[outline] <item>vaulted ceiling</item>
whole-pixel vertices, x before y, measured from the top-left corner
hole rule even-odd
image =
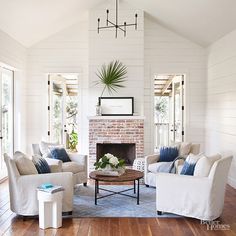
[[[135,8],[143,10],[157,22],[171,30],[203,46],[207,46],[218,39],[236,28],[236,13],[235,15],[236,4],[236,0],[121,0],[133,5]],[[28,47],[49,36],[71,25],[81,19],[86,13],[90,9],[105,1],[103,0],[0,0],[0,29],[5,32],[25,46]],[[116,0],[106,0],[110,3]]]

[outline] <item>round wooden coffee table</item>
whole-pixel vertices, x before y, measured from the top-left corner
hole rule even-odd
[[[124,174],[123,174],[120,176],[108,176],[96,175],[97,171],[94,171],[89,174],[89,177],[94,180],[95,180],[95,205],[97,205],[97,200],[103,198],[117,194],[137,199],[137,203],[139,206],[139,188],[140,182],[139,180],[144,176],[143,172],[135,170],[130,169],[126,169]],[[126,189],[121,191],[114,191],[102,188],[99,185],[99,181],[108,182],[126,182],[133,181],[133,188]],[[100,196],[98,197],[99,190],[110,192],[111,193],[103,196]],[[128,195],[130,194],[127,194],[123,193],[131,190],[134,190],[134,194],[136,194],[136,196]],[[137,182],[137,192],[136,189],[136,180]]]

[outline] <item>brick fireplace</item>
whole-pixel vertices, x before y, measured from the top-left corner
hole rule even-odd
[[[133,162],[136,157],[136,144],[134,143],[97,143],[96,148],[96,160],[98,160],[107,153],[111,153],[116,156],[120,158],[125,160],[125,164],[128,166],[132,166]]]
[[[90,171],[94,169],[93,165],[97,158],[105,152],[109,151],[113,154],[120,158],[125,158],[126,155],[128,155],[126,162],[128,165],[132,165],[133,160],[139,157],[143,157],[144,149],[144,118],[139,116],[125,117],[103,117],[89,117],[89,167]]]

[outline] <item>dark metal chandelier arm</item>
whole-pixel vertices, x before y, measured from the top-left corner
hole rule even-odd
[[[112,28],[116,28],[116,27],[112,25],[113,26],[107,26],[99,27],[99,29],[105,29]]]
[[[119,27],[132,26],[136,26],[136,24],[134,23],[132,24],[127,24],[119,25]]]
[[[125,21],[124,24],[118,24],[118,0],[116,0],[115,18],[115,22],[117,23],[113,23],[113,22],[109,20],[109,11],[107,8],[106,13],[106,26],[100,26],[100,18],[98,18],[98,26],[97,30],[99,34],[100,30],[100,29],[115,28],[116,30],[116,37],[117,39],[118,29],[124,32],[124,36],[126,36],[126,27],[133,26],[135,26],[135,30],[137,30],[137,19],[138,15],[136,13],[135,16],[135,23],[128,23],[128,25]],[[113,26],[109,26],[110,23]]]
[[[112,22],[108,20],[109,23],[113,25],[110,27],[117,28],[118,28],[124,32],[126,31],[120,27],[124,26],[126,25],[117,25]],[[110,28],[109,25],[108,27]]]

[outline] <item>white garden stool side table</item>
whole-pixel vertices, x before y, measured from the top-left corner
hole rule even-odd
[[[63,191],[64,190],[53,193],[44,192],[44,191],[38,189],[37,192],[38,199],[39,203],[39,227],[42,229],[50,228],[50,227],[54,228],[58,228],[62,226],[62,205]]]
[[[143,158],[136,158],[133,163],[133,169],[136,170],[143,172],[144,172],[145,159]],[[142,184],[144,183],[144,179],[142,179],[144,178],[140,179],[140,183]]]

